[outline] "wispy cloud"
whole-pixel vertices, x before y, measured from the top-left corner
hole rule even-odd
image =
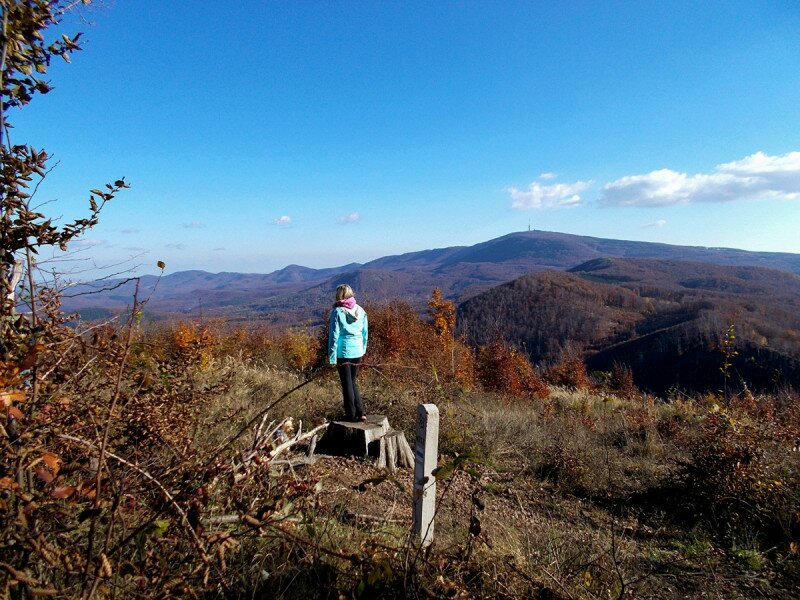
[[[603,186],[599,203],[608,206],[662,206],[703,202],[725,202],[737,200],[758,200],[769,199],[792,200],[800,199],[800,152],[791,152],[783,155],[773,156],[758,152],[740,160],[718,165],[709,173],[688,174],[666,169],[657,170],[646,174],[626,176]]]
[[[89,248],[103,246],[107,245],[106,240],[97,240],[83,239],[80,239],[70,242],[70,246],[81,248]]]
[[[217,247],[213,248],[214,253],[215,252],[219,252],[224,251],[227,249],[224,247]]]
[[[667,221],[663,219],[660,219],[653,222],[645,224],[640,227],[644,228],[661,228],[667,225]]]
[[[146,248],[137,246],[129,246],[127,247],[123,247],[122,249],[126,251],[135,252],[142,252],[146,251]]]
[[[123,229],[119,232],[124,235],[129,235],[138,233],[141,231],[138,229]]]
[[[178,250],[185,250],[187,247],[187,245],[183,243],[175,243],[177,244],[169,243],[171,244],[166,244],[165,247],[168,248]]]
[[[287,226],[291,224],[292,223],[292,219],[289,215],[285,215],[278,218],[273,221],[273,224],[279,226]]]
[[[337,218],[337,222],[342,225],[351,224],[360,221],[360,216],[358,212],[354,212],[347,215],[344,215]]]
[[[521,190],[512,186],[504,190],[510,194],[512,201],[512,208],[520,210],[529,209],[553,209],[570,207],[579,205],[581,201],[580,193],[590,187],[594,183],[591,181],[577,181],[573,183],[560,183],[547,185],[532,181],[527,190]]]
[[[183,228],[188,229],[203,229],[207,226],[203,223],[198,221],[192,221],[194,222],[184,223],[182,226]]]
[[[539,179],[546,180],[552,180],[556,178],[557,178],[557,174],[553,172],[544,172],[539,175]]]

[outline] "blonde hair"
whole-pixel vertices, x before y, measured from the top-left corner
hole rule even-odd
[[[336,302],[341,301],[354,296],[352,288],[347,284],[340,284],[336,289]]]

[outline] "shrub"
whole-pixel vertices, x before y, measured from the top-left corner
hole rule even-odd
[[[438,322],[426,323],[409,304],[402,302],[393,303],[368,308],[369,322],[369,341],[365,368],[379,371],[396,382],[416,386],[425,385],[454,386],[470,389],[474,383],[475,373],[473,352],[459,339],[453,338],[450,330],[443,330]],[[442,313],[440,320],[447,322],[447,314]],[[327,348],[327,332],[323,331],[325,345]]]
[[[196,366],[202,370],[207,369],[211,362],[216,342],[216,337],[207,326],[195,323],[180,322],[175,327],[172,333],[172,343],[173,349],[181,361],[189,365]]]
[[[310,333],[295,329],[291,329],[283,332],[279,338],[279,344],[287,362],[290,367],[299,371],[308,371],[313,367],[320,351],[320,340]]]
[[[546,399],[550,392],[538,376],[529,360],[521,353],[509,347],[498,339],[489,345],[479,350],[477,362],[477,373],[478,381],[488,390],[510,394],[517,397],[528,396],[534,396],[541,400]]]
[[[617,362],[615,362],[612,369],[611,376],[611,380],[614,389],[618,394],[627,399],[633,399],[639,392],[635,384],[632,371],[628,365]]]
[[[736,543],[738,538],[756,539],[763,544],[776,545],[791,543],[800,533],[800,514],[796,511],[800,503],[800,455],[792,450],[800,432],[796,425],[797,406],[779,419],[764,417],[770,412],[747,402],[737,408],[724,409],[715,403],[701,422],[698,435],[689,441],[690,460],[682,472],[689,502],[717,533]]]
[[[547,369],[544,373],[544,379],[546,383],[553,385],[565,387],[577,390],[582,390],[590,388],[590,383],[583,360],[577,351],[569,350],[563,353],[559,362]]]

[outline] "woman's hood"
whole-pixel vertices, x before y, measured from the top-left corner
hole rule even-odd
[[[352,308],[340,307],[344,312],[348,323],[353,323],[357,321],[362,318],[364,314],[364,310],[357,304]]]

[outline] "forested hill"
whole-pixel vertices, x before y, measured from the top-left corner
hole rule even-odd
[[[720,343],[730,324],[734,325],[737,355],[733,358],[732,379],[762,389],[790,383],[800,384],[800,277],[794,274],[756,267],[728,267],[688,261],[602,258],[590,261],[564,272],[547,272],[530,274],[494,288],[459,305],[459,327],[471,343],[482,346],[499,337],[525,350],[535,362],[554,362],[568,346],[584,352],[590,369],[610,370],[616,361],[631,366],[637,385],[660,392],[675,385],[691,389],[720,389],[722,379]]]
[[[738,266],[762,266],[800,274],[800,254],[753,252],[734,249],[694,247],[605,239],[542,231],[514,233],[474,245],[428,250],[380,258],[364,264],[355,263],[326,269],[314,269],[293,265],[269,274],[213,273],[190,271],[166,274],[153,292],[155,278],[149,275],[142,280],[142,297],[150,297],[148,312],[151,316],[204,315],[232,319],[264,319],[284,325],[316,319],[329,305],[332,292],[339,283],[350,282],[363,303],[379,303],[400,298],[422,308],[433,288],[438,286],[447,297],[460,301],[528,273],[545,270],[566,270],[591,260],[606,257],[649,258],[698,261],[715,264]],[[103,281],[94,286],[86,286],[66,291],[64,298],[65,308],[91,317],[123,310],[132,300],[133,282]]]

